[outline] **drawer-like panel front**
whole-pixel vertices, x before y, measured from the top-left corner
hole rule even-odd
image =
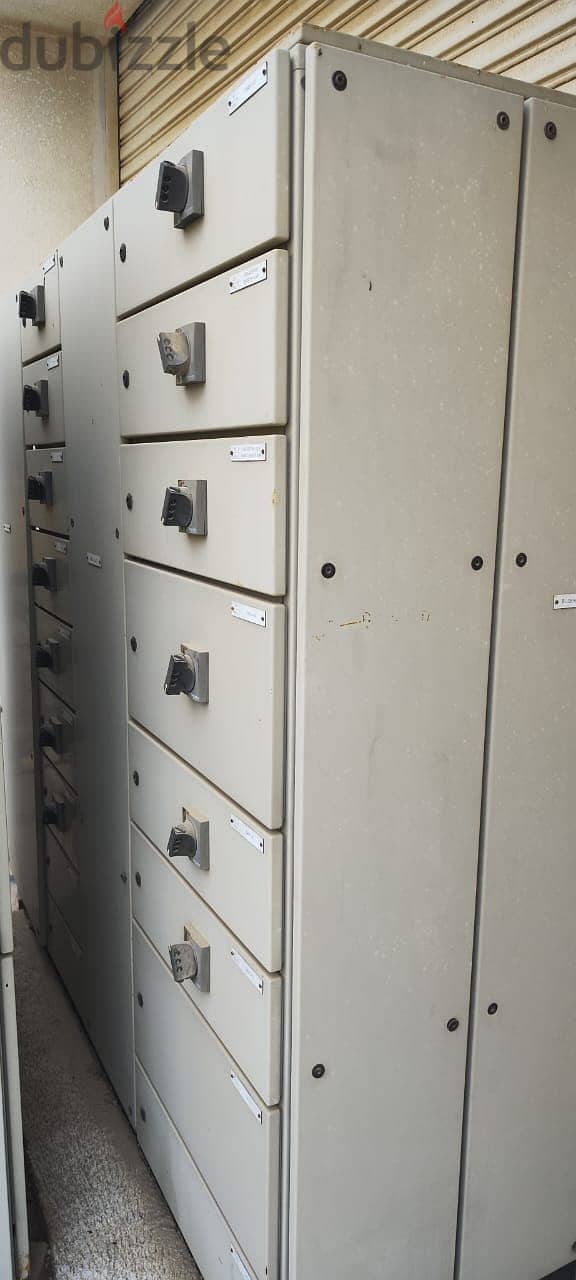
[[[66,536],[69,531],[69,516],[66,471],[66,453],[63,447],[30,449],[26,451],[27,493],[29,520],[31,526]]]
[[[52,534],[31,530],[31,569],[33,589],[35,603],[53,614],[63,622],[71,623],[72,600],[70,579],[69,546],[67,539],[56,537]]]
[[[272,605],[162,570],[126,562],[126,585],[128,684],[130,714],[271,829],[281,825],[283,812],[284,682],[285,611],[283,605]],[[175,690],[185,688],[190,691],[166,694],[165,685]]]
[[[129,725],[129,736],[131,817],[166,858],[171,831],[190,816],[208,822],[208,866],[199,864],[188,857],[177,858],[177,869],[185,879],[269,971],[279,971],[282,961],[283,837],[257,824],[164,747],[135,726]]]
[[[122,315],[228,264],[255,255],[268,246],[289,240],[290,88],[290,59],[287,51],[277,50],[260,67],[250,73],[247,92],[236,86],[204,112],[190,127],[114,197],[114,223],[117,314]],[[155,208],[161,162],[166,160],[178,165],[191,152],[202,152],[194,189],[200,197],[196,210],[205,212],[183,228],[175,227],[173,214]]]
[[[140,1064],[136,1061],[136,1118],[138,1141],[184,1237],[205,1280],[250,1280],[254,1280],[254,1273],[247,1263],[219,1208],[198,1171],[182,1140]],[[229,1260],[233,1269],[228,1270]]]
[[[55,253],[27,279],[19,295],[18,310],[22,311],[22,304],[30,306],[35,314],[20,321],[22,328],[22,363],[38,360],[43,354],[53,351],[61,345],[59,285],[59,256]]]
[[[119,323],[117,330],[121,435],[126,437],[170,435],[210,430],[285,425],[287,418],[288,322],[288,253],[277,249],[249,268],[259,276],[256,283],[233,292],[229,285],[235,273],[225,273]],[[198,340],[200,354],[190,359],[190,368],[201,380],[181,386],[173,373],[164,371],[158,343],[160,334],[174,335],[177,330],[193,325],[199,327],[187,336],[184,359]]]
[[[39,715],[38,738],[38,748],[56,768],[68,785],[74,788],[75,784],[74,749],[75,723],[75,714],[42,682],[38,680]]]
[[[77,941],[81,936],[79,909],[79,879],[77,870],[54,837],[49,827],[45,834],[45,856],[47,884],[49,895],[55,903],[68,927]]]
[[[276,1280],[279,1155],[279,1112],[265,1107],[184,992],[173,981],[171,973],[135,924],[133,928],[136,1054],[260,1280]]]
[[[77,867],[78,863],[77,849],[78,841],[78,812],[76,795],[46,758],[41,757],[42,777],[42,823],[55,837],[72,863]]]
[[[70,705],[74,706],[74,673],[73,669],[72,634],[71,628],[60,622],[41,608],[36,607],[34,611],[34,622],[36,642],[34,660],[38,675],[49,688]]]
[[[236,438],[189,441],[180,443],[123,445],[121,453],[124,506],[124,543],[126,554],[270,595],[284,595],[286,572],[286,439],[282,436],[269,436],[251,440]]]
[[[132,826],[132,901],[134,917],[166,963],[170,965],[170,947],[184,943],[193,948],[198,968],[194,976],[183,981],[182,988],[198,1008],[267,1104],[274,1105],[280,1100],[280,1062],[282,983],[280,976],[271,977],[251,956],[145,837]],[[185,965],[191,953],[185,949],[179,960]],[[174,973],[178,975],[178,958],[173,955]],[[173,866],[180,866],[184,856],[177,856]]]
[[[62,353],[58,352],[26,366],[22,371],[23,395],[26,394],[31,407],[23,410],[24,438],[26,446],[63,444],[65,440],[63,389]],[[34,406],[38,404],[37,396],[40,398],[40,411]]]
[[[82,950],[73,936],[56,904],[48,894],[48,952],[76,1008],[82,1013]]]

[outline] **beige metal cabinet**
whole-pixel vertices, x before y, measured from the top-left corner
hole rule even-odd
[[[59,261],[58,254],[54,253],[47,258],[42,265],[37,268],[22,287],[22,291],[28,293],[40,289],[43,295],[43,318],[40,323],[40,313],[38,313],[39,323],[33,323],[31,319],[21,320],[22,336],[22,358],[24,365],[37,360],[42,356],[59,348],[61,344],[59,280]]]
[[[287,419],[288,327],[288,253],[279,249],[234,271],[225,273],[119,323],[117,333],[120,388],[119,393],[121,432],[124,437],[154,436],[203,431],[284,425]],[[181,386],[174,375],[163,370],[158,344],[159,334],[169,334],[191,325],[200,325],[203,356],[196,368],[200,381]]]
[[[44,684],[71,706],[74,706],[73,638],[71,628],[36,605],[33,619],[35,642],[34,655],[34,664]]]
[[[75,713],[39,679],[37,687],[38,704],[39,708],[37,740],[39,748],[62,776],[68,785],[74,788],[75,784],[74,751],[75,721]]]
[[[114,198],[117,315],[122,315],[234,262],[253,257],[269,247],[289,239],[290,109],[290,59],[286,51],[276,50],[251,75],[251,83],[219,100]],[[163,159],[177,164],[193,150],[203,154],[202,215],[182,229],[175,228],[172,214],[155,209],[160,163]]]
[[[73,601],[71,588],[69,546],[68,540],[37,530],[31,530],[31,567],[34,601],[61,621],[72,624]]]
[[[279,1133],[279,1111],[266,1107],[185,994],[174,982],[170,971],[135,925],[133,934],[136,1056],[159,1094],[199,1170],[249,1260],[258,1280],[277,1280]]]
[[[32,526],[61,535],[68,535],[70,517],[68,503],[66,468],[66,452],[64,448],[38,448],[26,450],[26,469],[28,484],[27,494],[29,521]]]
[[[286,540],[287,462],[286,441],[283,436],[265,435],[254,438],[237,437],[169,443],[125,445],[121,450],[124,509],[124,547],[128,555],[201,576],[224,581],[249,590],[277,596],[284,594],[286,582]],[[191,494],[196,480],[205,484],[205,533],[181,532],[179,528],[160,523],[168,488],[178,489]]]
[[[283,836],[277,832],[271,832],[245,813],[153,738],[134,725],[129,725],[130,786],[131,817],[166,858],[168,842],[172,829],[192,815],[208,822],[209,867],[199,867],[189,858],[179,859],[179,873],[271,973],[280,969],[282,959],[283,873]]]
[[[139,1142],[172,1211],[201,1271],[204,1280],[221,1280],[222,1275],[230,1275],[235,1280],[255,1280],[255,1274],[232,1233],[221,1211],[205,1183],[156,1092],[140,1065],[136,1062],[137,1129]]]
[[[263,823],[273,829],[281,824],[283,813],[284,692],[285,607],[129,561],[126,565],[126,608],[129,711],[133,719],[145,726]],[[168,697],[164,688],[172,658],[192,662],[192,654],[201,654],[206,686],[201,703],[185,693]]]
[[[81,936],[79,909],[79,880],[77,868],[67,856],[62,847],[49,828],[45,835],[45,861],[48,893],[58,909],[66,925],[76,939]]]
[[[43,395],[47,412],[43,414],[34,409],[23,410],[24,432],[25,445],[30,446],[35,445],[39,446],[63,444],[65,440],[62,371],[62,352],[56,352],[24,367],[22,371],[22,389],[28,388]]]
[[[132,893],[134,918],[165,961],[170,964],[170,947],[190,939],[200,948],[200,965],[198,974],[182,982],[182,988],[199,1010],[267,1104],[274,1106],[280,1099],[280,1074],[282,982],[279,976],[271,977],[183,880],[178,873],[186,855],[173,859],[173,867],[134,826],[131,838],[133,884]]]

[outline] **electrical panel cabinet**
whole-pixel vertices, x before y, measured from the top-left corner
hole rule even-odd
[[[37,897],[48,922],[48,947],[206,1280],[485,1280],[541,1280],[573,1261],[576,1085],[572,999],[574,822],[570,800],[573,735],[574,519],[572,505],[574,105],[556,94],[306,27],[252,70],[68,240],[13,308],[26,484],[42,862]]]

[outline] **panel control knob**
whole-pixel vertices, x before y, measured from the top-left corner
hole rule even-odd
[[[38,502],[44,505],[52,505],[53,497],[53,477],[51,471],[44,471],[37,474],[28,476],[27,485],[27,496],[29,500]]]
[[[173,654],[170,659],[164,687],[166,695],[192,694],[196,684],[196,673],[193,665],[184,657],[178,654]]]
[[[42,821],[44,825],[56,827],[59,831],[64,832],[67,828],[67,808],[65,800],[55,796],[43,807],[42,816]]]
[[[39,285],[29,291],[23,290],[18,294],[18,313],[19,317],[22,321],[24,328],[29,320],[34,327],[39,327],[45,324],[45,285]]]
[[[36,667],[42,669],[53,669],[53,659],[52,652],[45,643],[38,643],[36,647]]]
[[[32,568],[32,582],[33,586],[43,588],[51,592],[56,592],[58,588],[57,583],[57,563],[55,559],[51,557],[46,557],[41,561],[33,563]]]
[[[26,383],[23,388],[23,410],[26,412],[34,412],[38,417],[45,418],[49,417],[48,388],[48,381],[43,379],[32,385]]]
[[[177,164],[168,160],[161,161],[154,206],[160,211],[174,213],[174,227],[181,229],[204,215],[204,157],[202,151],[191,151]]]
[[[65,750],[65,736],[67,727],[65,722],[56,717],[51,717],[49,721],[42,724],[39,731],[39,745],[41,749],[51,748],[57,755],[62,756]]]
[[[184,823],[172,828],[168,842],[167,849],[170,858],[183,857],[187,857],[192,860],[196,856],[198,845],[196,834],[190,824]]]
[[[162,524],[166,527],[177,527],[180,531],[196,535],[205,536],[207,532],[207,481],[200,480],[166,488],[161,518]]]
[[[201,322],[195,322],[180,327],[173,331],[164,331],[159,334],[157,341],[164,373],[172,375],[176,378],[177,385],[182,386],[204,383],[206,379],[205,334],[205,324]]]
[[[62,647],[59,641],[51,638],[46,641],[38,643],[36,647],[36,668],[50,669],[53,673],[58,674],[62,672]]]
[[[210,944],[192,925],[186,925],[184,931],[184,940],[169,946],[169,952],[173,975],[176,982],[181,983],[190,979],[198,989],[204,992],[210,992]]]

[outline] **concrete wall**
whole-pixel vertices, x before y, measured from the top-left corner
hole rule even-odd
[[[22,36],[22,24],[0,25],[0,292],[18,285],[28,270],[43,259],[117,187],[116,77],[108,49],[103,49],[99,68],[79,70],[77,49],[75,66],[71,32],[64,37],[30,28],[30,58],[19,40],[7,46],[5,41]],[[94,50],[87,45],[81,50],[84,64],[95,59]],[[53,63],[64,60],[62,69],[44,70],[41,61]],[[5,62],[29,64],[28,69],[16,69]]]

